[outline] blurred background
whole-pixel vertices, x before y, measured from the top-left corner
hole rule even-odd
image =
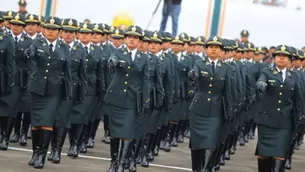
[[[305,45],[305,35],[303,32],[305,29],[305,25],[303,20],[305,13],[302,9],[305,8],[305,0],[221,0],[222,2],[219,25],[217,32],[219,36],[232,39],[239,38],[241,30],[246,29],[250,32],[249,40],[259,46],[269,46],[281,44],[288,44],[300,48]],[[70,0],[50,0],[52,3],[50,11],[50,15],[55,15],[61,18],[71,17],[81,21],[88,19],[92,22],[102,22],[112,25],[115,16],[123,17],[126,15],[131,18],[135,24],[150,30],[159,30],[163,11],[164,0]],[[210,28],[212,18],[210,15],[214,8],[214,3],[218,0],[182,0],[181,5],[181,11],[179,16],[178,33],[185,32],[193,36],[197,36],[202,35],[207,36],[211,33]],[[26,0],[27,4],[26,8],[27,12],[45,16],[46,7],[49,0]],[[1,5],[0,10],[5,11],[9,10],[18,11],[18,0],[0,0]],[[167,22],[166,31],[172,32],[172,21],[170,17]],[[159,3],[160,4],[156,11],[155,15],[152,15]]]

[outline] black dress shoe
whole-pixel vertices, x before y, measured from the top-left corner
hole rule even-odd
[[[40,148],[39,149],[39,144],[41,131],[39,130],[33,130],[32,133],[33,131],[32,143],[32,147],[33,153],[31,158],[29,162],[28,163],[29,166],[34,166],[36,160],[38,156],[38,152]]]
[[[54,156],[55,151],[54,148],[52,148],[50,153],[47,159],[48,161],[52,161]]]
[[[94,148],[94,139],[91,137],[89,137],[87,145],[87,148]]]
[[[38,155],[36,159],[34,164],[34,168],[40,169],[44,167],[45,161],[45,160],[47,153],[48,149],[52,134],[52,131],[42,130],[41,136],[40,137],[41,143],[39,148]]]
[[[15,132],[11,138],[10,141],[11,143],[15,143],[19,142],[20,134],[19,132]]]
[[[249,135],[246,135],[244,138],[245,143],[248,143],[249,141]]]
[[[19,142],[21,146],[26,146],[27,144],[27,135],[24,133],[22,134],[21,135]]]

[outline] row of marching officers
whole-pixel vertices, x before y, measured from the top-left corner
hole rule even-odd
[[[189,76],[195,82],[197,90],[189,108],[190,114],[190,129],[191,133],[190,146],[192,155],[193,171],[202,171],[207,172],[216,171],[221,160],[230,145],[232,137],[230,130],[234,132],[237,126],[243,127],[247,120],[252,119],[257,124],[258,132],[258,141],[255,154],[258,156],[258,172],[282,172],[287,165],[289,165],[293,148],[293,142],[303,135],[304,111],[303,86],[303,70],[300,68],[291,68],[291,61],[304,59],[304,53],[301,51],[289,46],[283,45],[278,46],[272,55],[274,58],[274,66],[270,67],[258,62],[252,62],[255,50],[252,43],[244,44],[237,44],[235,58],[231,60],[225,60],[227,56],[223,54],[223,49],[226,54],[231,52],[226,51],[227,40],[216,37],[207,40],[206,47],[207,58],[197,61],[193,69],[189,72]],[[240,52],[246,60],[239,61]]]
[[[184,132],[189,124],[190,134],[190,143],[193,171],[217,171],[236,149],[236,144],[239,139],[240,145],[244,145],[255,123],[258,127],[258,139],[257,150],[259,171],[282,171],[286,158],[286,168],[290,167],[293,146],[304,135],[303,96],[302,98],[303,71],[299,69],[298,62],[304,60],[304,54],[295,48],[284,45],[279,46],[273,54],[275,66],[269,68],[262,62],[265,52],[261,47],[256,48],[251,42],[241,43],[213,36],[205,42],[203,37],[191,38],[185,32],[173,38],[170,33],[143,31],[139,26],[131,26],[125,31],[108,27],[104,24],[80,24],[74,19],[60,19],[56,17],[47,17],[43,22],[43,34],[33,39],[23,33],[25,25],[42,23],[37,15],[24,16],[17,13],[13,15],[9,21],[11,30],[10,34],[1,31],[0,35],[1,47],[0,52],[3,58],[1,76],[1,138],[0,149],[7,150],[9,139],[18,111],[30,112],[33,153],[29,165],[43,169],[48,148],[51,142],[51,153],[47,158],[54,163],[60,163],[60,154],[68,131],[70,144],[68,156],[77,157],[79,153],[86,153],[88,148],[93,148],[95,134],[102,115],[106,131],[103,141],[110,144],[111,163],[108,171],[122,171],[127,168],[131,171],[136,171],[136,164],[140,163],[144,167],[148,167],[161,148],[167,152],[179,142],[183,142]],[[111,36],[112,46],[104,45],[107,35]],[[290,68],[292,59],[295,67]],[[193,45],[199,50],[196,54]],[[202,51],[206,48],[206,54]]]

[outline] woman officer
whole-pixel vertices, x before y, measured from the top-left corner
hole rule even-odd
[[[71,119],[76,112],[83,114],[85,108],[75,108],[73,107],[81,106],[83,98],[84,98],[87,84],[86,66],[85,62],[86,54],[85,49],[75,42],[75,37],[77,32],[79,28],[79,23],[74,19],[67,18],[62,21],[63,32],[62,33],[64,43],[69,45],[71,61],[71,70],[73,89],[73,93],[70,101],[63,101],[58,109],[55,124],[53,128],[53,132],[51,145],[52,149],[51,153],[48,158],[48,160],[54,163],[60,163],[61,157],[61,152],[66,136],[67,132],[71,127]],[[75,130],[75,124],[72,129],[70,130]]]
[[[62,100],[69,100],[72,93],[71,78],[69,49],[68,45],[58,40],[58,36],[61,29],[61,20],[56,17],[47,17],[44,24],[45,32],[45,38],[35,39],[30,47],[26,52],[29,67],[28,72],[29,76],[27,89],[31,94],[31,116],[32,134],[33,154],[31,159],[28,164],[37,168],[43,168],[45,163],[45,159],[52,134],[53,128],[52,128],[55,122],[56,114],[58,108]]]
[[[257,82],[257,86],[264,94],[259,107],[255,120],[258,126],[258,139],[256,153],[255,153],[258,157],[258,171],[261,172],[282,172],[284,165],[284,160],[289,148],[293,131],[296,127],[296,123],[300,116],[302,107],[300,83],[300,76],[295,72],[288,70],[287,67],[293,56],[289,47],[285,45],[279,45],[273,54],[275,65],[275,67],[263,69]]]
[[[225,120],[232,118],[231,114],[232,104],[232,92],[231,94],[232,81],[231,77],[232,71],[231,66],[222,62],[219,58],[223,45],[222,41],[219,37],[215,36],[209,39],[206,44],[207,59],[199,60],[195,63],[194,69],[189,72],[189,76],[192,80],[197,81],[197,90],[189,108],[190,132],[191,134],[190,143],[193,171],[198,172],[202,170],[203,172],[211,171],[213,167],[213,159],[216,155],[216,149],[221,137],[221,130]]]

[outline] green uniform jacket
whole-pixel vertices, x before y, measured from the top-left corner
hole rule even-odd
[[[1,91],[0,89],[1,96],[9,94],[11,92],[11,88],[14,84],[15,66],[15,58],[14,60],[15,52],[15,46],[13,41],[12,38],[6,35],[2,32],[0,32],[0,83]]]
[[[72,80],[70,68],[71,63],[69,46],[66,44],[58,40],[55,46],[55,50],[52,52],[50,52],[47,42],[45,38],[41,38],[39,39],[35,39],[30,47],[27,51],[28,66],[28,76],[29,74],[27,90],[31,92],[42,96],[46,95],[50,96],[57,95],[61,95],[65,99],[72,96]]]
[[[108,61],[114,63],[114,71],[113,79],[108,88],[105,96],[104,101],[109,104],[114,105],[121,108],[128,109],[138,109],[138,112],[143,113],[144,108],[148,108],[150,101],[149,86],[148,57],[144,54],[139,51],[136,52],[135,59],[132,61],[131,57],[126,48],[115,50]]]
[[[267,88],[261,101],[255,120],[256,124],[262,124],[272,128],[289,129],[291,128],[294,129],[297,121],[300,117],[302,112],[302,101],[301,90],[299,82],[300,80],[299,75],[295,72],[291,71],[287,71],[286,78],[283,83],[280,78],[279,74],[276,68],[268,68],[262,70],[260,77],[256,84],[263,82],[267,84]]]
[[[196,64],[194,68],[195,74],[195,78],[191,78],[197,81],[198,88],[189,108],[189,110],[195,113],[205,115],[203,116],[220,117],[224,117],[225,119],[232,118],[232,116],[227,116],[227,114],[231,114],[232,108],[232,95],[231,91],[232,91],[231,67],[227,64],[226,64],[219,60],[216,65],[215,73],[213,74],[212,70],[212,66],[209,61],[199,60]]]

